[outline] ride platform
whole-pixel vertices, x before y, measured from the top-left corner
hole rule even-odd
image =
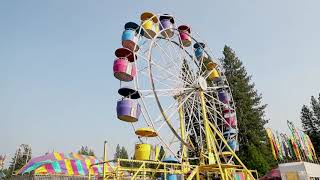
[[[257,171],[250,170],[249,173],[239,165],[227,164],[220,164],[223,170],[223,174],[221,174],[218,164],[204,165],[191,165],[187,163],[171,163],[156,161],[135,160],[125,159],[117,159],[94,164],[90,167],[92,168],[96,165],[107,164],[113,163],[114,165],[111,169],[106,172],[103,179],[129,179],[133,180],[137,179],[141,179],[145,180],[150,179],[171,179],[172,176],[180,177],[184,179],[190,180],[194,179],[198,180],[203,179],[212,179],[217,178],[229,180],[241,179],[249,180],[258,178]],[[93,177],[90,173],[89,175],[89,180]],[[252,174],[256,174],[254,178]],[[221,178],[222,175],[225,178]]]

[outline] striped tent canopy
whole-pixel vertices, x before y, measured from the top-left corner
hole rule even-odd
[[[87,156],[74,153],[63,153],[53,152],[55,153],[50,153],[43,156],[33,158],[24,166],[17,172],[21,175],[31,173],[31,172],[37,175],[58,175],[87,176],[88,174],[90,165],[95,164],[102,161],[93,156]],[[102,165],[97,165],[93,166],[90,170],[90,174],[98,175],[103,173],[103,165]],[[108,170],[111,171],[112,169],[110,165],[108,165]]]

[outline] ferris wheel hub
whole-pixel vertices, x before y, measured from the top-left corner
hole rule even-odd
[[[198,85],[201,90],[206,91],[207,89],[207,83],[205,78],[201,76],[198,78]]]

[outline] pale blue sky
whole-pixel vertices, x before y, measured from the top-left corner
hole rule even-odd
[[[144,11],[173,14],[192,26],[193,31],[197,31],[214,51],[216,57],[221,57],[223,46],[228,43],[244,63],[249,73],[253,75],[253,79],[259,92],[263,94],[263,101],[268,104],[266,117],[271,119],[268,126],[281,131],[287,131],[286,119],[299,123],[299,112],[302,105],[308,103],[311,95],[316,95],[320,90],[320,62],[319,58],[320,46],[319,1],[270,0],[260,1],[249,0],[201,1],[143,1],[67,0],[2,0],[0,4],[0,148],[0,154],[12,155],[19,144],[24,143],[31,144],[35,156],[53,149],[62,152],[77,151],[81,145],[89,145],[101,156],[104,140],[108,139],[111,149],[118,143],[126,145],[133,134],[129,125],[117,120],[115,106],[117,98],[118,81],[112,76],[112,66],[114,58],[114,50],[119,47],[124,23],[131,21],[139,22],[139,16]]]

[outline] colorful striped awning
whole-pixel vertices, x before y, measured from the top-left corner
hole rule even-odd
[[[35,174],[48,174],[55,175],[53,174],[60,175],[76,175],[87,176],[89,171],[89,167],[94,164],[102,162],[93,156],[87,156],[79,154],[73,153],[65,154],[67,153],[61,153],[55,152],[53,153],[47,154],[43,156],[32,158],[24,167],[19,170],[18,174],[24,174],[33,172]],[[103,173],[103,165],[94,165],[90,170],[90,174],[98,175]],[[108,170],[111,171],[112,169],[109,163],[108,166]]]

